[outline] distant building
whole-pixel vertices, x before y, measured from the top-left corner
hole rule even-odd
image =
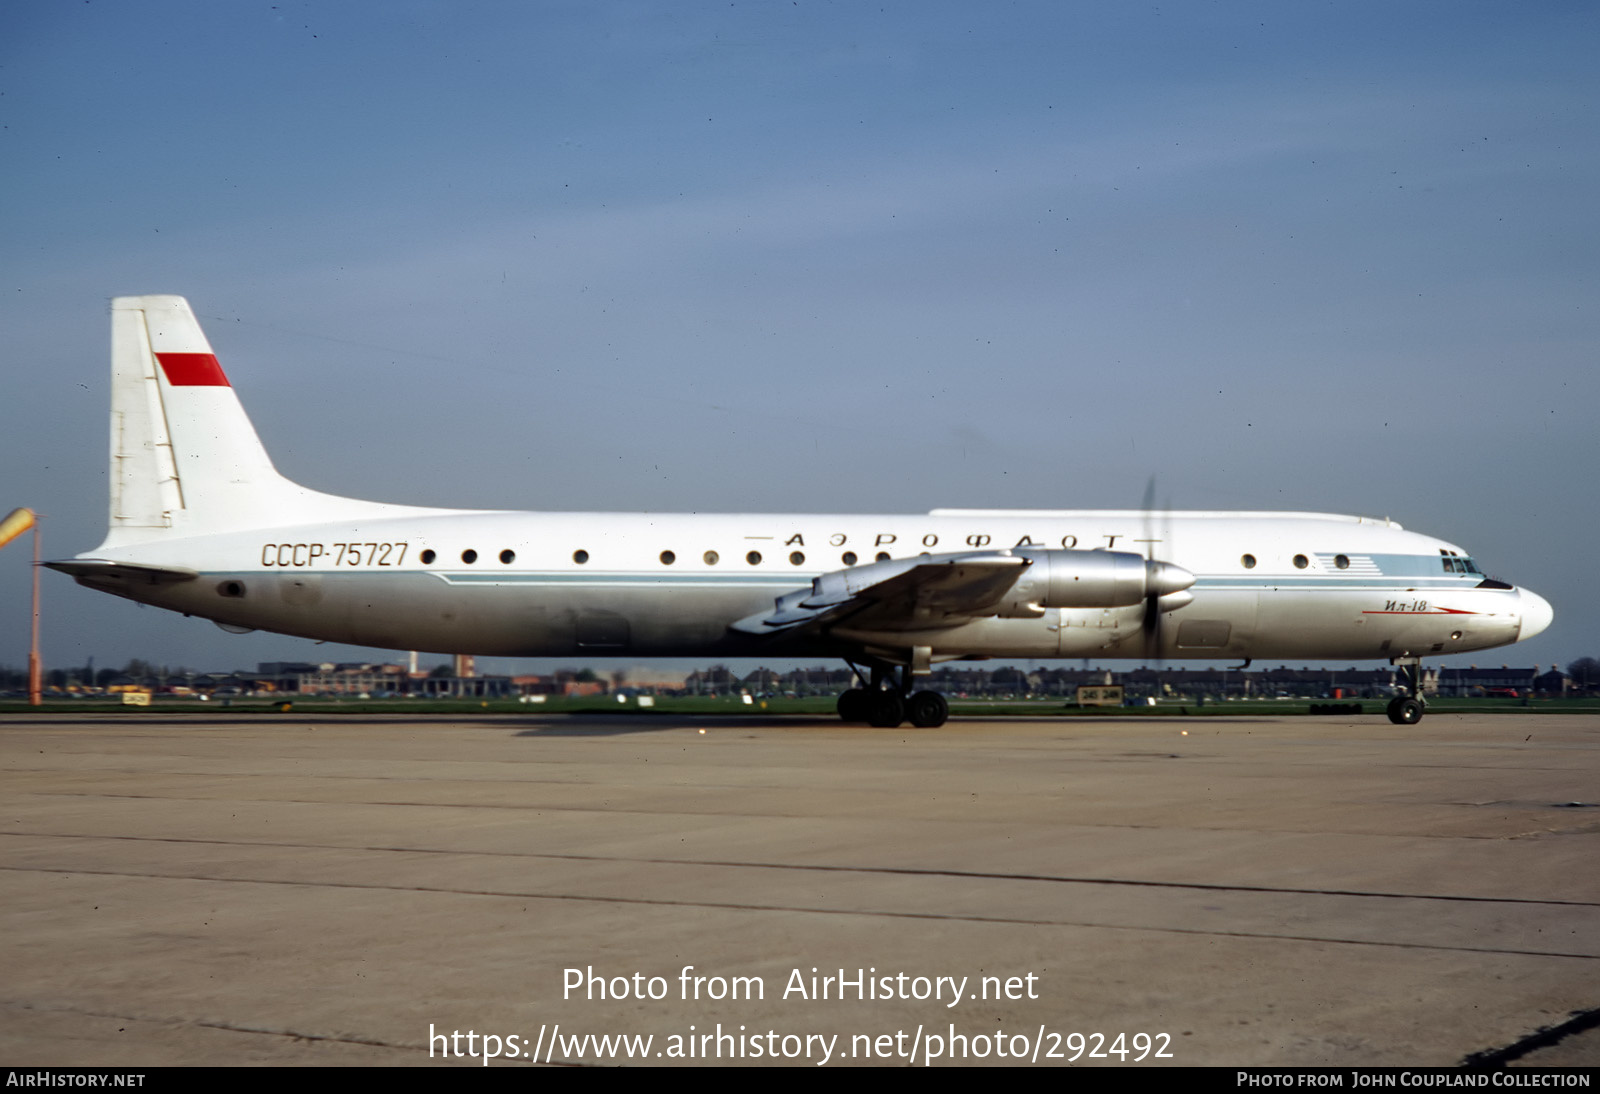
[[[686,678],[684,687],[690,694],[701,695],[733,694],[743,689],[743,682],[724,665],[716,665],[704,670],[696,670]]]
[[[1557,666],[1552,665],[1549,671],[1536,677],[1534,683],[1536,694],[1553,697],[1565,696],[1576,691],[1576,681]]]
[[[505,698],[516,694],[510,676],[474,676],[470,677],[448,676],[411,679],[408,694],[429,697],[480,698]]]
[[[406,666],[395,664],[346,663],[320,666],[316,671],[297,674],[295,690],[304,695],[362,696],[367,697],[398,695],[406,693],[410,680]]]
[[[1502,666],[1495,668],[1483,668],[1471,666],[1465,668],[1439,668],[1439,695],[1455,697],[1526,697],[1539,688],[1536,682],[1539,674],[1537,667],[1517,668]]]

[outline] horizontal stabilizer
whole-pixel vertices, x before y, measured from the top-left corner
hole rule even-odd
[[[189,568],[93,559],[73,559],[43,563],[48,567],[69,574],[81,582],[98,585],[105,584],[136,584],[159,585],[190,581],[199,577],[198,572]]]

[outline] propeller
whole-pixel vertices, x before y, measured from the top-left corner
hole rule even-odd
[[[1154,579],[1158,564],[1154,552],[1156,541],[1154,523],[1155,511],[1156,477],[1152,474],[1147,484],[1142,505],[1143,539],[1146,547],[1149,590],[1146,595],[1141,625],[1144,660],[1153,663],[1159,678],[1163,660],[1163,614],[1158,601],[1165,590]]]

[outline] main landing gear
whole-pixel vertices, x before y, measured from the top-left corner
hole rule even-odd
[[[1385,709],[1389,720],[1397,725],[1414,725],[1422,719],[1426,706],[1423,696],[1421,663],[1419,658],[1403,658],[1395,661],[1405,693],[1391,700]]]
[[[840,718],[847,722],[864,722],[874,727],[893,728],[908,720],[917,728],[932,728],[944,724],[948,717],[948,704],[942,695],[932,691],[911,691],[913,677],[909,665],[900,669],[898,682],[892,667],[874,665],[871,669],[870,683],[865,687],[854,687],[839,695],[837,707]]]

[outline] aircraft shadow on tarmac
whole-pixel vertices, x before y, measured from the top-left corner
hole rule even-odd
[[[823,715],[813,716],[778,715],[745,716],[629,715],[575,713],[561,716],[548,724],[518,731],[516,737],[587,737],[647,733],[688,729],[722,730],[759,728],[836,729],[842,728],[837,718]]]
[[[863,724],[842,725],[836,718],[824,715],[771,714],[734,716],[724,715],[617,714],[588,712],[558,715],[547,724],[517,731],[516,737],[585,737],[644,733],[703,728],[709,730],[751,729],[844,730],[851,733],[916,735],[921,733],[989,729],[996,725],[1065,728],[1076,726],[1104,727],[1110,723],[1143,730],[1158,722],[1177,730],[1259,723],[1262,718],[1210,716],[1191,720],[1179,717],[1077,716],[1069,718],[1024,715],[1001,718],[955,717],[937,730],[920,729],[906,725],[889,729],[874,728]],[[1349,727],[1346,721],[1334,719],[1317,723],[1328,729]],[[481,724],[496,721],[492,718],[477,719]]]

